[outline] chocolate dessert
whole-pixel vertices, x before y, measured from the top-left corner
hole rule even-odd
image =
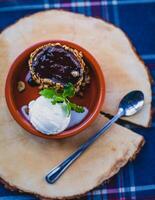
[[[42,88],[54,87],[59,90],[60,89],[64,87],[69,82],[73,84],[77,93],[80,89],[80,85],[82,87],[86,85],[86,78],[89,79],[88,75],[88,71],[87,67],[86,67],[82,57],[83,57],[82,53],[65,45],[61,45],[60,43],[49,43],[49,44],[42,46],[38,48],[33,52],[31,53],[29,61],[29,68],[33,79],[36,83],[40,84]]]

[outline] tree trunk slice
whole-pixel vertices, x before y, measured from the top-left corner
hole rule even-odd
[[[151,90],[149,76],[146,67],[135,52],[130,42],[123,32],[118,28],[102,20],[82,15],[64,11],[52,10],[51,11],[41,12],[22,19],[2,32],[0,38],[1,50],[0,57],[8,58],[0,62],[8,68],[10,64],[16,57],[22,51],[29,46],[37,42],[44,41],[42,40],[57,39],[68,40],[76,43],[87,49],[97,60],[101,67],[105,76],[106,86],[106,96],[102,111],[109,114],[113,115],[116,113],[118,104],[121,98],[127,93],[132,90],[138,89],[143,91],[145,95],[145,107],[141,112],[134,116],[125,119],[126,120],[145,127],[149,126],[151,115]],[[0,70],[4,70],[2,66]]]
[[[70,138],[61,140],[46,140],[29,134],[18,125],[13,119],[9,113],[5,102],[4,93],[5,78],[9,67],[11,63],[19,53],[25,49],[29,45],[41,40],[50,39],[66,39],[80,44],[91,52],[97,59],[104,71],[106,79],[107,89],[107,96],[109,103],[105,102],[104,109],[105,113],[112,105],[114,113],[116,108],[118,99],[127,92],[132,89],[142,89],[145,93],[146,97],[146,104],[145,109],[141,113],[144,119],[138,116],[131,119],[131,121],[144,125],[148,123],[150,111],[150,101],[151,99],[149,91],[150,86],[144,66],[136,57],[134,53],[130,50],[128,42],[121,31],[106,23],[100,20],[92,18],[88,18],[81,15],[60,11],[48,11],[39,13],[23,19],[5,30],[0,36],[0,43],[1,47],[0,56],[0,113],[0,178],[5,181],[10,188],[19,190],[37,195],[43,198],[59,199],[72,198],[82,195],[97,186],[104,181],[108,179],[118,172],[120,168],[126,164],[130,159],[134,158],[136,154],[144,143],[143,137],[121,126],[116,124],[112,127],[83,154],[66,172],[55,184],[51,185],[46,182],[44,177],[49,170],[68,156],[89,138],[93,134],[99,130],[107,120],[103,115],[99,115],[95,122],[87,129],[80,134]],[[129,56],[132,54],[130,61],[133,65],[132,61],[137,63],[138,74],[143,76],[144,83],[137,81],[133,84],[134,81],[132,71],[126,75],[126,80],[131,81],[131,84],[125,84],[125,80],[119,82],[124,78],[119,78],[119,72],[114,73],[114,63],[110,61],[117,61],[115,66],[120,66],[119,60],[115,57],[108,60],[108,55],[113,55],[112,47],[115,51],[116,42],[118,38],[122,38],[123,47],[118,45],[118,49],[114,54],[119,51],[124,51],[128,46]],[[99,31],[105,41],[109,41],[109,49],[107,42],[97,44]],[[114,42],[110,42],[113,37],[108,38],[110,35],[115,36],[115,32],[119,36]],[[93,27],[91,35],[88,29],[87,36],[85,33],[86,23],[88,28]],[[121,65],[124,70],[121,74],[126,73],[125,65]],[[100,50],[103,51],[103,64]],[[118,79],[113,80],[115,73]],[[115,88],[114,82],[119,87]],[[104,43],[106,48],[104,49]],[[109,71],[111,68],[111,74]]]

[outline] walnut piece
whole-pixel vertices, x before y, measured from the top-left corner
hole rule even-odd
[[[79,76],[79,72],[77,71],[72,71],[71,74],[73,77],[78,77]]]
[[[25,90],[25,83],[23,81],[19,81],[17,85],[17,88],[19,92],[21,92]]]

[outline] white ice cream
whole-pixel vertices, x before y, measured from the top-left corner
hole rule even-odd
[[[48,99],[42,96],[40,96],[35,100],[31,101],[28,106],[29,108],[29,119],[33,126],[39,131],[43,133],[48,135],[53,134],[57,134],[61,132],[67,128],[70,121],[71,115],[67,116],[67,115],[63,109],[62,106],[62,104],[58,103],[52,106],[51,99]]]

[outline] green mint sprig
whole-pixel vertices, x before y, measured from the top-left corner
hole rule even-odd
[[[65,102],[65,104],[62,104],[64,110],[68,117],[70,114],[71,110],[73,110],[79,113],[80,113],[84,112],[84,108],[83,107],[71,102],[70,102],[69,98],[74,96],[75,94],[75,89],[72,83],[67,83],[69,84],[65,85],[63,91],[57,92],[59,91],[55,91],[57,90],[53,88],[44,89],[40,91],[40,95],[45,96],[43,97],[51,99],[51,102],[54,106],[57,103],[61,103]]]

